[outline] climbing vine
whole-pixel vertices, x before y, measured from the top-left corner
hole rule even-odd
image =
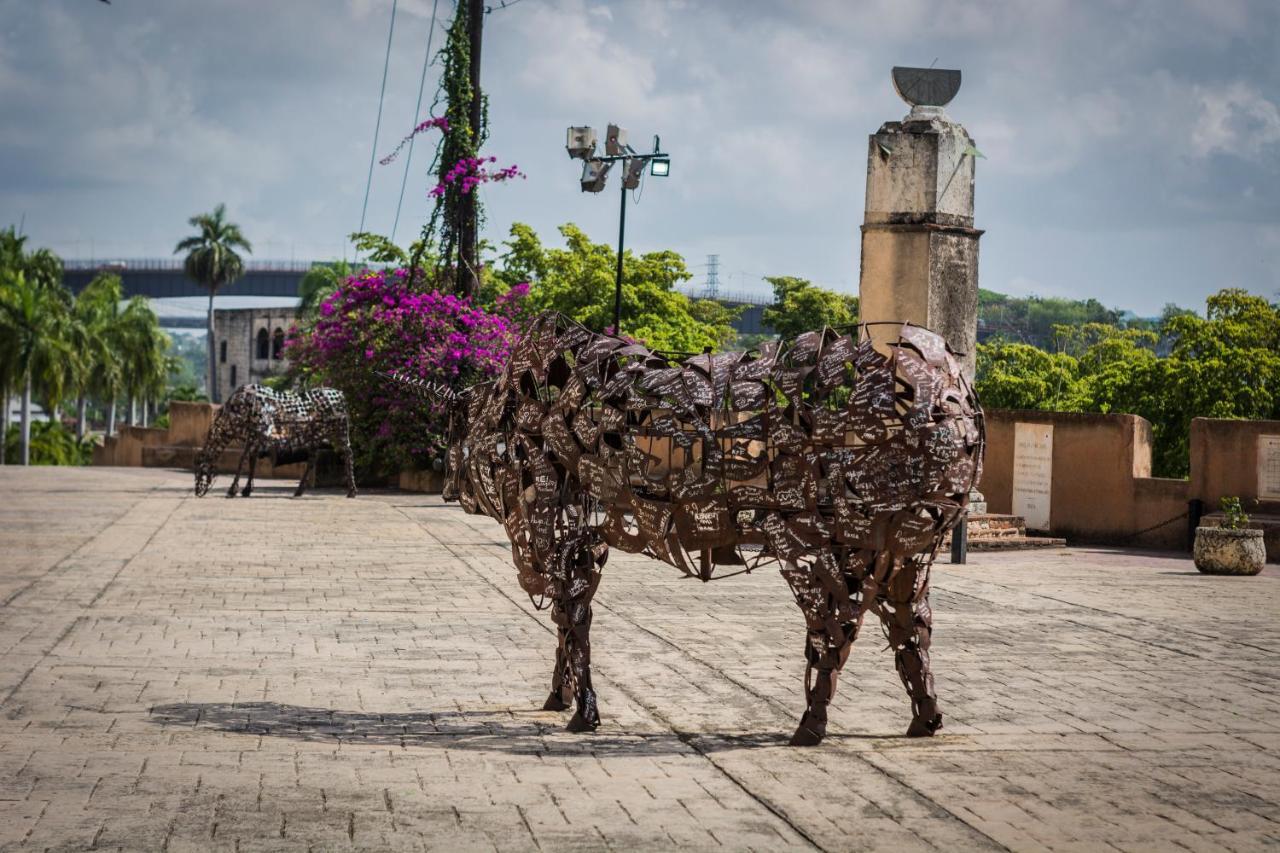
[[[446,181],[462,161],[479,160],[479,151],[488,136],[488,102],[483,96],[479,127],[472,127],[471,106],[473,95],[470,72],[469,3],[459,2],[445,43],[437,56],[442,68],[441,82],[431,113],[437,116],[443,101],[447,132],[442,134],[430,171],[438,177],[433,211],[423,229],[420,246],[438,245],[438,281],[450,283],[455,290],[465,289],[466,272],[463,268],[463,242],[467,236],[469,201],[474,200],[477,230],[483,217],[479,197],[467,198],[472,188],[455,179]],[[411,266],[416,269],[421,259],[421,249],[411,259]]]

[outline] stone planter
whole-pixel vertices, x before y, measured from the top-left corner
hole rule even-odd
[[[1193,553],[1194,563],[1199,571],[1209,574],[1226,575],[1256,575],[1261,572],[1265,562],[1265,550],[1262,530],[1250,529],[1229,529],[1218,527],[1197,527]]]

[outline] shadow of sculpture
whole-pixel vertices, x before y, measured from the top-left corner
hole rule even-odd
[[[789,739],[777,733],[710,735],[680,732],[638,732],[579,739],[566,736],[560,715],[551,712],[502,710],[372,713],[305,707],[269,702],[237,703],[178,703],[153,706],[148,719],[156,725],[335,744],[488,750],[528,755],[581,753],[585,754],[654,755],[784,746]],[[832,739],[853,738],[880,738],[874,735],[833,735]]]

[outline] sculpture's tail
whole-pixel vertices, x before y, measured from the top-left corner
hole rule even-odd
[[[461,393],[442,382],[422,379],[393,372],[376,371],[377,375],[396,383],[413,392],[422,399],[432,403],[442,402],[447,403],[454,403],[462,399],[465,392]]]

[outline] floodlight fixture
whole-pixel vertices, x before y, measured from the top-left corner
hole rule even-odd
[[[608,174],[612,166],[612,162],[605,162],[598,158],[585,159],[580,183],[582,192],[599,193],[604,189]]]
[[[567,128],[566,149],[570,157],[576,159],[588,159],[594,154],[597,143],[597,132],[593,127],[585,126]]]
[[[611,156],[620,156],[630,152],[630,150],[627,144],[627,130],[614,124],[609,124],[607,129],[606,140],[606,155]]]
[[[670,175],[670,162],[669,158],[655,158],[650,161],[650,174],[656,177],[665,177]]]

